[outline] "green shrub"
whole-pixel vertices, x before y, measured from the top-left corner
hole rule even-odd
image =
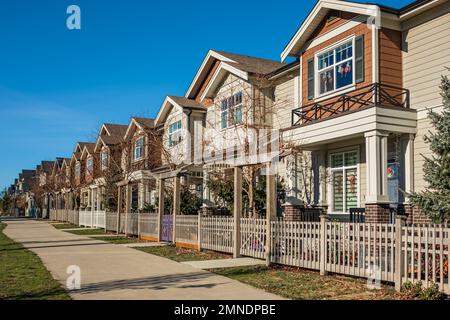
[[[403,294],[409,299],[424,300],[443,300],[445,297],[445,295],[439,291],[439,288],[437,284],[432,285],[425,289],[421,281],[413,283],[408,281],[402,285],[401,292]]]

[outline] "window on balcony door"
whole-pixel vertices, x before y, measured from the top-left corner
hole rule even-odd
[[[93,171],[93,160],[92,158],[88,158],[87,161],[87,170],[89,175],[92,175]]]
[[[348,151],[350,152],[334,153],[330,155],[331,176],[332,212],[337,213],[349,212],[349,209],[358,207],[359,182],[358,167],[359,155],[357,151]]]
[[[101,162],[102,170],[106,170],[108,167],[109,155],[107,151],[102,151],[101,154]]]
[[[324,95],[350,86],[355,83],[354,60],[354,54],[353,50],[354,46],[354,41],[353,39],[336,46],[316,56],[317,66],[317,72],[316,76],[318,83],[317,87],[318,89],[317,96]]]
[[[134,160],[139,160],[143,158],[144,152],[144,137],[140,137],[142,138],[137,139],[134,145]]]
[[[221,128],[224,129],[230,126],[237,124],[242,123],[243,119],[242,118],[242,105],[243,99],[242,92],[238,92],[230,97],[221,101]]]
[[[75,176],[76,178],[80,178],[81,174],[81,166],[79,162],[77,162],[75,168]]]
[[[169,147],[172,147],[180,143],[182,139],[182,121],[180,120],[178,120],[169,125],[169,131],[168,129],[169,135]]]

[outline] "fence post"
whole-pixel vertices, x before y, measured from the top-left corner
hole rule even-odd
[[[445,222],[445,227],[447,235],[447,275],[448,273],[447,278],[450,279],[450,276],[448,272],[448,265],[450,261],[450,229],[448,223],[448,221]],[[450,296],[450,281],[448,281],[447,285],[446,294]],[[442,247],[442,251],[443,253],[443,249]]]
[[[117,219],[116,217],[117,224],[116,226],[117,232],[116,232],[118,236],[120,233],[120,214],[122,203],[121,186],[118,186],[118,196],[117,213]]]
[[[198,251],[201,252],[201,218],[202,212],[200,212],[202,211],[198,212]]]
[[[176,235],[177,215],[181,215],[180,208],[180,198],[181,194],[180,185],[180,177],[177,175],[174,179],[173,203],[173,233],[172,231],[173,242],[176,246],[176,241],[177,233]]]
[[[233,254],[233,258],[237,258],[240,257],[241,239],[241,227],[242,205],[242,168],[236,166],[234,169],[234,235]]]
[[[158,236],[157,238],[158,242],[161,242],[162,234],[162,229],[164,210],[164,195],[164,186],[165,180],[163,179],[159,179],[158,188],[158,216],[157,220],[158,228]]]
[[[138,235],[137,236],[140,241],[141,238],[141,220],[140,222],[141,218],[140,219],[141,215],[138,211],[137,216],[138,226],[137,231]]]
[[[276,203],[277,199],[276,190],[276,184],[275,175],[271,174],[270,169],[271,171],[271,163],[267,164],[266,189],[266,233],[265,250],[265,254],[266,266],[270,266],[271,259],[272,231],[272,224],[271,226],[272,221],[276,216]]]
[[[325,275],[327,274],[326,267],[327,247],[327,241],[326,237],[327,233],[326,227],[327,227],[328,216],[326,215],[321,215],[320,218],[320,275]]]
[[[402,273],[403,269],[402,248],[402,228],[404,224],[406,217],[404,216],[397,215],[395,222],[395,267],[394,271],[395,287],[396,291],[400,291],[402,286]]]

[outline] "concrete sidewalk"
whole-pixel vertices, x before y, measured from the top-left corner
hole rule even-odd
[[[83,236],[75,235],[57,230],[46,222],[21,220],[17,221],[5,221],[8,225],[4,231],[6,235],[39,255],[45,265],[55,279],[65,286],[68,275],[66,271],[69,266],[75,265],[81,267],[81,290],[69,292],[72,298],[90,300],[111,299],[117,300],[132,299],[142,300],[147,299],[157,300],[162,299],[218,300],[231,299],[243,300],[270,299],[282,299],[277,296],[227,278],[183,264],[133,249],[96,240]]]

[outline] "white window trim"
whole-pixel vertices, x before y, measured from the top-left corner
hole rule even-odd
[[[93,158],[88,158],[86,161],[86,169],[89,175],[93,175]],[[89,170],[89,162],[91,162],[91,170]]]
[[[227,98],[221,98],[219,101],[219,126],[221,131],[224,131],[231,128],[235,128],[243,125],[244,121],[243,117],[244,115],[244,94],[243,90],[240,90],[230,95],[229,94]],[[232,107],[233,108],[227,107],[226,111],[228,114],[227,121],[227,125],[226,127],[222,127],[222,115],[225,111],[226,110],[222,110],[222,101],[227,100],[231,97],[232,97],[239,93],[241,93],[242,97],[241,98],[241,103]],[[237,123],[233,122],[234,123],[230,123],[230,110],[233,110],[239,107],[240,107],[241,109],[241,115],[242,117],[241,122]],[[234,117],[234,112],[233,115]]]
[[[106,150],[102,150],[100,154],[100,158],[102,170],[107,170],[109,166],[109,152]],[[106,160],[107,164],[105,166],[103,159],[104,161],[103,156],[105,153],[106,155]]]
[[[332,172],[342,170],[344,171],[350,169],[357,169],[357,206],[360,207],[361,205],[361,187],[360,152],[360,147],[351,147],[353,148],[338,149],[329,151],[328,158],[328,172],[330,179],[328,182],[328,195],[329,193],[328,202],[328,214],[332,215],[336,215],[349,214],[349,212],[343,211],[334,211],[334,205],[333,201],[334,193],[334,182],[332,176]],[[331,159],[332,155],[339,154],[351,153],[356,151],[357,155],[357,165],[353,166],[343,166],[339,168],[331,168]],[[344,187],[343,198],[343,208],[345,208],[346,196]]]
[[[171,136],[172,136],[176,133],[180,132],[180,136],[182,137],[183,131],[183,119],[177,119],[179,120],[175,120],[169,124],[167,128],[168,134],[168,140],[167,140],[169,149],[170,148],[173,148],[180,144],[181,143],[183,139],[180,141],[172,145],[171,144]],[[171,133],[170,132],[170,126],[179,122],[181,123],[181,125],[179,129],[177,129]]]
[[[329,97],[331,97],[345,90],[351,91],[355,87],[356,83],[355,62],[355,35],[352,35],[325,48],[315,53],[314,57],[315,75],[315,95],[314,99],[320,99],[320,101],[324,100]],[[353,53],[351,59],[348,59],[348,61],[352,61],[352,83],[346,86],[336,89],[336,69],[335,71],[336,63],[336,57],[334,54],[333,74],[334,72],[334,90],[326,92],[327,93],[320,94],[320,80],[319,73],[331,67],[325,68],[319,71],[319,61],[318,57],[323,54],[331,50],[333,50],[351,40],[352,44]]]
[[[142,160],[144,156],[144,152],[143,152],[145,144],[145,138],[146,137],[142,136],[137,139],[136,140],[133,145],[133,162],[136,162]],[[139,147],[141,151],[140,153],[140,157],[138,158],[136,158],[137,142],[141,140],[143,140],[143,145]]]

